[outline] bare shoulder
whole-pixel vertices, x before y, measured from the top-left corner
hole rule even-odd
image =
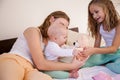
[[[24,32],[24,35],[31,34],[29,35],[36,34],[40,34],[40,32],[39,28],[35,27],[31,27],[27,28]]]
[[[37,31],[39,32],[40,30],[36,27],[31,27],[27,28],[24,32],[24,33]]]
[[[31,39],[29,38],[33,39],[39,36],[40,38],[41,33],[40,35],[40,30],[36,27],[30,27],[26,29],[23,34],[24,34],[25,37]]]

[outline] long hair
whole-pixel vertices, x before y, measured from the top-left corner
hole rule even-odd
[[[69,22],[70,22],[70,18],[69,17],[65,12],[60,11],[56,11],[54,12],[53,12],[47,16],[43,23],[39,26],[37,27],[40,29],[41,33],[44,38],[48,38],[48,34],[47,33],[48,29],[51,24],[50,22],[50,18],[53,17],[56,19],[57,18],[63,18],[67,20]]]
[[[107,28],[108,31],[112,30],[114,28],[118,25],[119,19],[119,17],[117,16],[119,16],[116,10],[115,9],[115,8],[111,0],[93,0],[89,3],[88,8],[88,29],[91,33],[92,37],[96,37],[99,31],[99,29],[101,22],[99,25],[93,18],[92,14],[90,13],[90,9],[89,11],[91,5],[93,4],[98,6],[102,8],[105,14],[105,18],[103,22],[101,23],[103,24],[105,24]]]

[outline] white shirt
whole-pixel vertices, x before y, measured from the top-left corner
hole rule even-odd
[[[25,38],[23,34],[22,35],[18,37],[18,38],[14,44],[11,50],[10,49],[10,53],[19,55],[20,56],[26,59],[33,64],[32,58],[30,52],[29,47],[28,49],[28,45]],[[41,40],[41,44],[43,50],[44,48],[44,43],[42,43],[42,37]]]
[[[45,52],[44,50],[45,56],[48,60],[53,60],[58,61],[56,60],[60,57],[73,56],[72,51],[73,53],[73,49],[68,48],[70,49],[65,48],[67,49],[61,48],[58,44],[54,43],[56,42],[48,41],[48,43],[46,47],[45,48]]]

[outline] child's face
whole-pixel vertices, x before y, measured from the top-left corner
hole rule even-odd
[[[93,18],[94,19],[95,19],[97,23],[99,23],[103,22],[105,18],[105,14],[102,7],[99,6],[95,4],[91,4],[89,9],[91,14]]]
[[[59,46],[61,46],[65,44],[67,40],[67,32],[63,32],[65,33],[62,33],[58,36],[56,37],[56,41]]]

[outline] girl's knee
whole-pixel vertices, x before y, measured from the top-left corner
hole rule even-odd
[[[116,73],[120,74],[120,68],[119,70],[120,66],[120,63],[116,62],[112,63],[108,63],[106,66],[107,68]]]

